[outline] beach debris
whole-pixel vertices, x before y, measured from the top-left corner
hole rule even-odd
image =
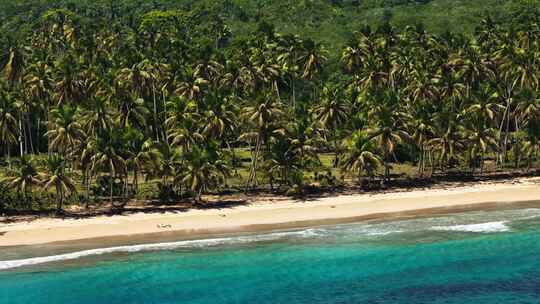
[[[159,224],[158,223],[157,228],[164,229],[168,228],[172,228],[172,225],[166,224],[168,225],[163,224]]]

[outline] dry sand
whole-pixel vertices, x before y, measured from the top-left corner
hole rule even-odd
[[[225,209],[194,210],[178,213],[147,214],[143,213],[83,219],[39,219],[29,222],[20,222],[9,224],[0,224],[0,247],[9,246],[31,245],[99,238],[116,237],[162,233],[180,233],[190,235],[202,234],[206,232],[218,233],[250,230],[269,229],[276,226],[306,226],[317,221],[342,221],[367,218],[387,218],[398,214],[409,215],[434,210],[450,211],[471,209],[495,203],[502,204],[530,201],[539,201],[540,208],[540,178],[522,178],[508,181],[504,183],[482,183],[446,189],[431,189],[379,194],[365,194],[343,195],[313,199],[307,201],[279,198],[255,201],[245,206],[238,206]]]

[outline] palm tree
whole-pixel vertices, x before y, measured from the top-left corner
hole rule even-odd
[[[85,159],[89,159],[91,165],[89,171],[95,174],[101,171],[108,172],[110,185],[110,201],[113,202],[114,188],[114,182],[117,177],[122,179],[127,177],[127,169],[126,160],[123,155],[122,146],[124,143],[120,136],[120,131],[116,130],[112,130],[101,135],[96,139],[91,139],[88,143],[82,158]]]
[[[3,146],[8,157],[8,161],[9,163],[10,149],[10,145],[17,144],[17,136],[18,132],[17,129],[18,121],[17,117],[18,109],[17,103],[15,101],[8,92],[6,88],[0,87],[0,142]]]
[[[53,68],[54,86],[54,98],[57,105],[68,104],[76,104],[81,101],[81,96],[84,84],[80,74],[80,65],[76,59],[74,54],[68,53],[62,58],[56,61]]]
[[[154,161],[150,163],[153,167],[153,176],[161,178],[161,186],[165,189],[170,189],[172,185],[171,184],[170,177],[172,177],[177,173],[183,170],[178,170],[183,164],[183,155],[180,150],[171,145],[164,143],[155,143],[153,149],[156,149],[152,152],[155,159],[155,163]]]
[[[370,138],[376,141],[383,153],[383,160],[385,169],[384,174],[384,180],[386,183],[389,179],[390,171],[390,157],[393,156],[397,145],[402,143],[410,138],[399,117],[404,115],[398,111],[397,106],[399,98],[395,93],[388,91],[383,92],[376,92],[372,95],[373,101],[372,109],[368,113],[368,117],[371,127],[368,131]]]
[[[281,103],[274,97],[272,93],[266,93],[258,98],[256,105],[245,108],[243,115],[242,115],[245,120],[253,126],[253,131],[243,133],[239,139],[242,140],[248,140],[255,144],[255,146],[252,150],[252,161],[250,169],[250,174],[248,178],[247,187],[256,185],[257,181],[256,175],[258,164],[259,153],[266,144],[271,133],[280,118],[284,114],[281,108]]]
[[[377,153],[376,143],[371,139],[369,135],[363,131],[357,131],[352,135],[350,139],[345,142],[345,152],[342,160],[340,164],[341,167],[344,172],[355,172],[360,180],[364,172],[368,174],[371,178],[383,162]]]
[[[505,108],[496,102],[498,95],[493,91],[491,87],[485,85],[478,91],[477,91],[472,102],[464,110],[464,114],[469,115],[476,115],[480,118],[481,122],[485,124],[492,123],[498,110]]]
[[[304,41],[303,53],[299,59],[302,70],[302,78],[306,79],[311,80],[318,74],[322,71],[322,67],[327,60],[328,51],[320,44],[318,44],[313,41],[309,39]]]
[[[285,75],[289,76],[289,86],[292,92],[291,91],[292,106],[296,108],[296,80],[299,76],[299,58],[303,49],[303,43],[298,36],[294,35],[288,35],[281,37],[277,50],[279,54],[277,58],[277,62],[281,65],[280,68],[284,73]]]
[[[457,126],[456,122],[445,115],[448,123],[444,125],[436,125],[433,138],[427,141],[428,147],[434,151],[438,152],[438,163],[441,169],[444,171],[450,162],[458,153],[458,152],[464,148],[463,135],[463,130]]]
[[[22,194],[23,202],[28,205],[29,201],[28,198],[28,194],[32,192],[32,187],[39,184],[38,173],[31,160],[28,156],[23,156],[20,158],[20,162],[15,170],[8,172],[8,176],[1,180],[7,183],[8,186],[15,189]],[[31,203],[30,205],[27,207],[31,207]]]
[[[167,117],[165,124],[167,131],[169,143],[174,146],[181,146],[184,151],[189,151],[191,146],[196,142],[204,140],[204,136],[198,132],[200,115],[198,112],[197,104],[195,101],[180,97],[176,97],[167,103]]]
[[[237,123],[237,108],[234,102],[231,98],[221,96],[217,93],[214,92],[206,96],[200,122],[201,129],[200,134],[206,138],[221,139],[225,142],[228,136],[232,134],[235,131]]]
[[[116,116],[116,123],[120,126],[127,128],[133,127],[144,128],[146,123],[146,118],[150,112],[146,107],[143,99],[130,96],[119,96],[118,104],[119,110]]]
[[[52,70],[46,62],[38,61],[37,63],[30,65],[24,79],[25,89],[28,100],[33,103],[40,112],[37,116],[36,130],[36,145],[39,150],[40,144],[40,139],[42,135],[41,128],[41,117],[44,116],[46,123],[46,132],[51,128],[50,121],[49,111],[51,104],[51,96],[53,89],[54,81],[52,77]]]
[[[118,73],[117,80],[118,86],[130,89],[135,93],[136,97],[146,99],[144,98],[153,99],[154,128],[154,132],[157,139],[159,139],[159,129],[157,96],[160,77],[166,73],[166,66],[161,64],[153,64],[150,60],[146,59],[128,68],[123,68]]]
[[[51,113],[53,129],[49,130],[45,135],[49,137],[50,141],[50,149],[58,151],[65,156],[69,153],[74,151],[77,147],[84,139],[86,135],[82,130],[78,113],[76,108],[68,105],[64,105],[53,109]]]
[[[418,163],[418,167],[420,175],[423,176],[424,172],[425,172],[427,156],[429,153],[428,143],[429,139],[433,137],[434,130],[434,126],[430,120],[430,114],[425,111],[421,105],[420,109],[410,110],[406,117],[408,133],[412,142],[413,142],[420,151],[419,159]]]
[[[217,149],[217,145],[210,143],[203,147],[197,146],[190,152],[185,155],[185,169],[183,172],[176,180],[181,180],[182,183],[195,194],[196,201],[201,201],[202,194],[215,189],[218,185],[223,184],[224,179],[228,177],[230,172],[230,169],[223,157],[223,156]]]
[[[198,70],[188,67],[183,70],[183,72],[181,76],[181,80],[177,81],[176,89],[176,93],[180,96],[190,99],[197,99],[201,94],[203,89],[209,82],[208,80],[200,76],[196,71]]]
[[[487,154],[490,150],[495,152],[498,148],[498,136],[497,131],[493,128],[489,128],[484,125],[476,123],[474,127],[465,131],[466,135],[466,140],[468,144],[470,151],[470,164],[473,169],[473,174],[476,166],[476,161],[479,161],[480,170],[480,174],[483,174],[484,170],[484,163],[486,152]]]
[[[338,157],[339,153],[338,148],[338,132],[342,130],[350,114],[351,109],[350,105],[341,92],[341,88],[324,86],[321,97],[322,101],[318,106],[316,106],[314,111],[316,116],[315,119],[328,131],[333,135],[334,143],[335,160],[334,165],[337,166],[339,162]]]
[[[13,88],[20,83],[23,77],[26,66],[26,55],[24,47],[15,46],[10,48],[7,54],[5,54],[0,62],[0,70],[7,81],[8,85]]]
[[[40,176],[41,183],[43,186],[44,190],[48,190],[54,186],[56,193],[56,198],[57,202],[56,211],[59,215],[62,211],[64,200],[66,195],[76,192],[75,182],[70,178],[66,171],[65,160],[61,156],[56,154],[53,154],[48,157],[46,165],[46,172],[41,173]]]
[[[144,170],[150,171],[155,168],[159,168],[159,163],[162,155],[157,147],[157,143],[151,140],[147,140],[138,146],[135,142],[130,152],[132,156],[131,158],[127,159],[127,166],[131,168],[133,172],[133,189],[137,194],[138,190],[138,185],[139,173],[146,171]]]
[[[84,129],[88,136],[96,137],[100,136],[100,134],[108,132],[113,126],[113,119],[114,113],[111,113],[111,108],[108,103],[106,99],[102,97],[96,97],[90,99],[87,104],[84,105],[83,110],[84,115],[81,120]]]
[[[525,142],[523,145],[522,149],[522,153],[523,153],[527,160],[527,170],[529,170],[531,166],[532,163],[539,160],[540,150],[540,128],[537,127],[536,134],[532,134],[527,137],[529,137]]]

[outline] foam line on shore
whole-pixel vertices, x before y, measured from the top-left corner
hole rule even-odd
[[[145,244],[112,247],[86,250],[70,253],[41,257],[4,261],[0,261],[0,270],[4,270],[53,262],[78,259],[84,257],[94,256],[115,253],[131,253],[145,251],[152,251],[169,250],[181,248],[197,248],[231,244],[239,244],[263,241],[272,241],[289,237],[311,237],[316,235],[316,230],[312,229],[306,229],[304,230],[277,232],[255,235],[217,238],[193,240],[188,240],[172,242]]]

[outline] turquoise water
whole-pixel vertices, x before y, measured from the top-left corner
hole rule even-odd
[[[0,303],[258,303],[476,303],[540,303],[540,208],[467,213],[381,223],[363,223],[328,226],[289,231],[278,231],[260,234],[230,236],[198,241],[185,241],[147,245],[110,248],[42,258],[0,262],[0,293]]]

